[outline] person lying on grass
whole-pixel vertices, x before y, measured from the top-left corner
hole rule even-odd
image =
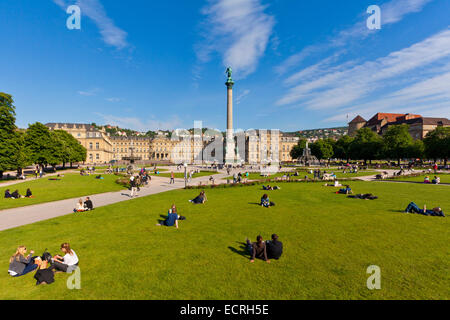
[[[22,276],[36,269],[38,267],[35,263],[35,257],[31,257],[35,252],[31,250],[29,255],[26,258],[25,255],[28,249],[24,246],[19,246],[16,251],[16,252],[10,259],[10,263],[9,267],[8,272],[11,276],[16,277]]]
[[[440,184],[440,178],[436,176],[435,176],[433,180],[432,179],[432,184]]]
[[[203,204],[207,201],[207,197],[206,196],[205,191],[201,191],[201,192],[195,199],[191,200],[188,201],[195,204]]]
[[[175,205],[173,204],[171,208],[169,209],[167,218],[159,224],[156,225],[158,226],[162,226],[162,225],[170,227],[175,225],[175,226],[178,230],[178,220],[185,220],[186,218],[177,214],[177,210]]]
[[[52,259],[52,264],[49,270],[54,270],[57,272],[61,272],[72,273],[78,266],[79,260],[74,250],[72,250],[69,243],[62,243],[61,246],[61,251],[65,254],[63,258],[59,255],[55,255]]]
[[[360,199],[365,200],[375,200],[379,198],[377,196],[373,196],[373,195],[369,193],[370,194],[361,194],[353,195],[349,195],[348,198]]]
[[[341,189],[336,193],[343,194],[352,194],[352,190],[349,185],[346,185],[346,188],[342,189]]]
[[[48,263],[48,261],[44,260],[44,261],[39,257],[35,258],[35,262],[38,267],[38,268],[34,276],[36,280],[36,285],[46,284],[50,284],[54,282],[54,275],[53,271],[49,268]]]
[[[253,243],[252,244],[248,238],[246,239],[247,251],[250,253],[251,257],[250,263],[254,263],[255,258],[262,259],[268,263],[270,263],[270,261],[267,256],[267,253],[266,244],[263,240],[262,236],[258,234],[257,239],[257,241]]]
[[[269,185],[265,186],[264,185],[262,186],[263,190],[270,190],[268,191],[276,190],[280,190],[281,188],[277,186],[275,186],[273,187]]]
[[[426,205],[425,204],[423,209],[421,209],[413,202],[411,202],[405,210],[406,213],[415,213],[430,216],[436,216],[445,217],[445,216],[441,208],[440,207],[436,207],[431,210],[427,210]]]

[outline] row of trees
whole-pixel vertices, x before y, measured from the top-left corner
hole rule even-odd
[[[347,135],[342,137],[338,140],[328,139],[319,140],[311,145],[311,153],[320,160],[333,158],[347,160],[364,160],[365,163],[372,160],[383,159],[396,160],[400,164],[401,159],[409,158],[428,159],[436,161],[443,158],[446,166],[447,161],[450,156],[450,127],[437,127],[435,130],[428,133],[424,140],[414,140],[409,133],[409,125],[394,125],[389,127],[386,133],[381,137],[369,128],[363,128],[357,131],[356,136],[353,138]],[[297,159],[301,157],[306,144],[306,140],[301,140],[298,145],[293,148],[291,152],[292,158]]]
[[[87,151],[73,136],[66,132],[61,130],[50,131],[47,127],[38,122],[29,126],[28,130],[22,130],[18,129],[15,123],[16,119],[15,108],[12,96],[5,93],[0,93],[0,179],[3,175],[3,172],[9,170],[17,170],[20,175],[23,168],[33,164],[38,164],[42,166],[50,165],[54,167],[62,163],[64,167],[68,163],[82,162],[86,161]]]

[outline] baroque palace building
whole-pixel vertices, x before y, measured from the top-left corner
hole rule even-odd
[[[163,135],[157,135],[153,137],[119,136],[110,136],[103,127],[99,128],[88,124],[58,123],[49,123],[45,125],[51,130],[62,130],[66,131],[76,138],[87,150],[87,158],[85,163],[90,165],[99,164],[105,164],[122,161],[132,156],[138,161],[145,163],[153,163],[160,162],[177,164],[186,162],[191,163],[203,163],[206,148],[216,139],[200,134],[178,133],[174,131],[173,138]],[[241,150],[242,160],[246,163],[255,164],[273,162],[289,162],[293,161],[290,155],[290,151],[299,142],[299,137],[283,133],[277,130],[250,130],[245,133],[245,150]]]
[[[435,130],[438,126],[446,127],[450,127],[450,120],[446,118],[421,117],[421,115],[409,114],[379,113],[377,113],[367,121],[359,115],[352,120],[349,124],[349,129],[348,134],[353,137],[358,129],[364,128],[368,128],[382,136],[387,131],[390,126],[404,124],[409,125],[409,132],[413,139],[417,140],[425,138],[428,132]]]

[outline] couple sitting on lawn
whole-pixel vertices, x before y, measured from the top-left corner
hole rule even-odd
[[[336,193],[340,194],[351,194],[353,193],[352,190],[349,185],[346,185],[345,188],[341,189]]]
[[[275,206],[275,203],[274,202],[270,202],[269,198],[267,194],[264,194],[261,199],[260,205],[264,207],[268,208],[272,206]]]
[[[93,210],[93,204],[89,197],[86,197],[86,202],[85,200],[84,204],[82,199],[79,199],[79,203],[78,201],[76,208],[73,210],[76,214],[76,212],[83,212]]]
[[[173,204],[171,208],[169,209],[167,218],[165,220],[160,222],[157,226],[166,226],[170,227],[175,225],[175,226],[178,230],[178,220],[186,220],[186,218],[177,214],[177,209],[175,205]]]
[[[405,210],[406,213],[415,213],[430,216],[436,216],[445,217],[445,216],[441,208],[439,207],[434,208],[431,210],[427,210],[425,204],[423,209],[421,209],[413,202],[411,202]]]
[[[36,256],[33,257],[34,251],[31,250],[29,255],[25,257],[27,250],[26,246],[19,246],[15,254],[11,257],[8,272],[12,277],[19,277],[27,274],[37,269],[34,277],[37,281],[36,284],[50,284],[54,282],[53,272],[63,272],[72,273],[78,266],[79,261],[75,251],[71,249],[69,243],[63,243],[61,246],[61,250],[65,255],[62,257],[58,255],[52,256],[46,252],[42,257]],[[52,266],[48,266],[50,262]]]
[[[283,246],[282,242],[278,241],[278,235],[274,234],[272,236],[272,241],[268,241],[264,242],[262,236],[260,235],[257,236],[257,241],[252,244],[248,238],[246,239],[247,251],[250,253],[251,257],[250,263],[254,263],[255,258],[262,259],[268,263],[270,263],[270,259],[278,260],[281,256],[283,251]]]
[[[9,189],[8,188],[5,192],[4,198],[6,199],[10,198],[9,199],[29,198],[33,198],[31,190],[28,188],[25,196],[20,195],[18,191],[19,190],[16,190],[11,194]]]

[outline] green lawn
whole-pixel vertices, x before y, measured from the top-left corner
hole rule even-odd
[[[84,196],[113,191],[118,191],[124,189],[124,187],[114,182],[119,178],[114,175],[102,175],[103,180],[95,179],[96,174],[89,176],[81,176],[75,172],[70,174],[66,174],[58,181],[53,181],[48,179],[59,179],[55,176],[45,176],[41,179],[35,179],[14,185],[6,186],[0,188],[0,210],[37,204],[47,202]],[[4,193],[6,189],[10,189],[11,194],[16,188],[21,195],[25,195],[27,188],[31,188],[34,198],[12,199],[4,199]]]
[[[200,171],[200,173],[194,173],[192,177],[192,178],[196,178],[205,176],[209,176],[214,175],[219,173],[215,171]],[[167,173],[160,173],[159,175],[152,173],[151,174],[152,176],[156,176],[169,178],[171,177],[171,173],[169,172]],[[184,172],[178,172],[174,171],[174,177],[180,179],[184,179]],[[188,172],[188,176],[189,178],[189,174]]]
[[[263,192],[260,186],[206,189],[209,202],[199,207],[186,201],[197,195],[199,190],[179,190],[119,203],[84,214],[74,214],[6,231],[0,232],[0,285],[0,299],[344,299],[450,299],[449,254],[449,219],[402,213],[407,204],[413,200],[420,205],[426,203],[430,208],[439,204],[448,213],[450,209],[449,187],[367,182],[357,182],[350,184],[356,193],[371,192],[381,198],[374,201],[355,200],[334,193],[335,188],[325,187],[320,183],[280,183],[281,190],[270,192],[270,199],[278,205],[268,210],[257,205]],[[66,286],[67,274],[56,274],[56,283],[37,288],[31,274],[16,279],[7,276],[8,260],[18,245],[24,245],[40,254],[46,247],[54,255],[62,242],[70,242],[80,258],[82,290],[68,290]],[[270,264],[260,261],[250,264],[242,245],[247,235],[253,239],[260,233],[266,239],[275,231],[284,245],[284,253],[281,259]],[[178,206],[179,212],[188,219],[180,222],[180,229],[154,226],[173,202]],[[369,291],[366,286],[367,277],[366,270],[369,265],[378,265],[381,269],[381,290]]]
[[[371,171],[361,171],[357,173],[344,173],[336,171],[328,170],[327,169],[327,173],[335,173],[338,179],[347,178],[354,178],[364,176],[368,176],[375,175],[379,172]],[[259,173],[250,173],[248,180],[262,180],[278,178],[282,177],[290,173],[278,173],[272,174],[268,177],[264,177]],[[298,176],[293,176],[291,172],[291,179],[296,180],[305,178],[306,175],[310,179],[314,179],[314,174],[310,174],[305,171],[301,171]],[[228,179],[232,180],[234,176],[231,176],[223,179]],[[323,170],[322,173],[323,175]]]
[[[440,179],[442,184],[443,183],[450,183],[450,174],[436,174],[432,173],[430,174],[424,174],[419,176],[413,177],[403,177],[394,179],[392,180],[399,181],[408,181],[419,182],[423,182],[425,177],[428,176],[430,179],[431,182],[434,178],[434,176],[438,176]]]

